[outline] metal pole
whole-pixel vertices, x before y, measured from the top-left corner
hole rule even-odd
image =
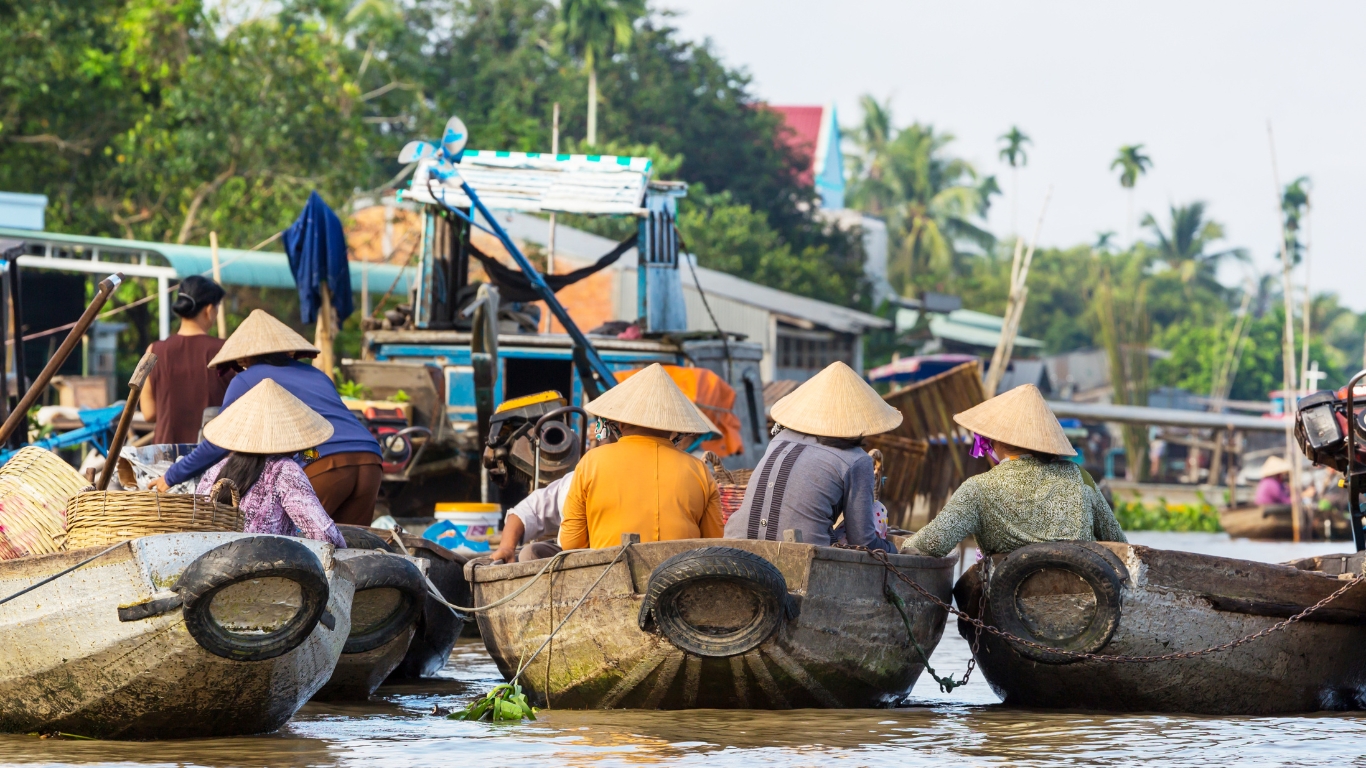
[[[168,279],[164,276],[159,276],[157,280],[158,300],[158,325],[159,339],[164,340],[170,336],[170,306],[171,302],[168,296]]]
[[[54,375],[86,333],[110,295],[123,280],[123,275],[118,273],[105,278],[100,283],[95,297],[57,350],[51,357],[38,377],[25,393],[15,408],[0,428],[0,444],[4,443],[14,434],[21,423],[26,421],[28,409],[37,401]]]
[[[1361,490],[1357,480],[1361,473],[1354,470],[1356,455],[1356,443],[1357,425],[1355,415],[1355,391],[1357,383],[1366,375],[1365,369],[1354,376],[1349,382],[1347,388],[1347,462],[1344,480],[1348,491],[1349,509],[1356,551],[1366,550],[1366,530],[1363,530],[1363,514],[1360,504],[1359,497]]]
[[[22,339],[25,328],[22,309],[22,290],[18,257],[9,261],[9,287],[13,321],[13,357],[16,376],[16,396],[27,390],[26,359],[24,352],[24,343]]]

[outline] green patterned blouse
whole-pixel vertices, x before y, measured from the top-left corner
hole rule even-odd
[[[946,556],[965,537],[974,536],[983,555],[1006,553],[1028,544],[1049,541],[1127,541],[1112,511],[1088,474],[1072,461],[1059,460],[1045,463],[1027,454],[998,464],[988,472],[968,478],[957,490],[934,520],[912,537],[905,545],[933,556]]]

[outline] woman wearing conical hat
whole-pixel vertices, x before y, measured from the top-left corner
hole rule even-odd
[[[895,552],[895,546],[876,533],[873,459],[860,447],[862,438],[894,430],[901,422],[902,414],[890,406],[849,366],[837,361],[773,405],[770,416],[781,427],[751,476],[742,505],[726,522],[726,538],[780,540],[785,529],[799,530],[804,543],[826,545],[845,539],[849,544]],[[845,523],[838,529],[835,523],[842,513]]]
[[[345,547],[344,539],[316,496],[303,470],[295,460],[295,455],[325,442],[333,434],[333,428],[325,419],[272,380],[267,378],[226,408],[204,428],[205,437],[228,452],[227,457],[208,469],[200,480],[196,492],[207,495],[218,478],[230,479],[239,491],[245,532],[298,536],[331,543],[337,547]]]
[[[967,536],[973,536],[983,555],[1006,553],[1028,544],[1052,541],[1127,541],[1117,520],[1090,476],[1080,466],[1065,458],[1077,454],[1036,386],[1027,383],[954,416],[956,423],[976,433],[973,456],[987,455],[995,465],[990,471],[969,478],[959,487],[936,518],[907,542],[907,546],[927,555],[944,556]]]
[[[225,409],[265,380],[272,380],[326,420],[334,428],[331,436],[308,452],[304,469],[324,507],[337,523],[370,525],[382,477],[381,452],[377,440],[346,407],[326,373],[299,359],[318,355],[318,349],[266,311],[257,309],[235,330],[208,367],[239,369],[226,391],[223,401]],[[192,453],[176,462],[155,485],[162,490],[198,475],[227,456],[227,449],[213,442],[206,428],[204,439]]]
[[[1264,463],[1261,469],[1261,478],[1256,488],[1254,496],[1254,503],[1259,506],[1288,505],[1292,503],[1287,478],[1292,470],[1291,464],[1279,456],[1271,455]]]
[[[565,549],[618,547],[622,534],[638,533],[642,542],[721,537],[719,492],[712,476],[703,463],[678,447],[679,443],[715,428],[657,363],[623,381],[585,406],[585,410],[598,418],[600,439],[616,439],[587,452],[577,465],[564,505],[558,544]]]

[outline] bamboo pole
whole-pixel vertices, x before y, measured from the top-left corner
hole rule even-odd
[[[123,280],[122,272],[104,278],[99,284],[94,298],[62,343],[53,354],[37,378],[25,393],[0,429],[0,445],[5,444],[22,423],[26,423],[28,410],[37,400],[57,371],[84,336],[111,294]],[[21,340],[21,330],[16,327],[15,331],[16,341]]]
[[[131,425],[134,412],[138,409],[139,396],[146,381],[157,361],[157,356],[149,347],[136,367],[129,381],[129,394],[107,452],[105,463],[95,487],[101,492],[107,489],[117,463],[123,445]]]
[[[214,282],[221,286],[222,282],[221,269],[216,231],[210,231],[210,241],[212,265],[212,271]],[[223,306],[219,306],[217,313],[217,324],[218,338],[226,339],[227,335],[226,316]]]
[[[1310,282],[1312,263],[1312,199],[1306,196],[1306,208],[1305,219],[1306,223],[1305,254],[1304,299],[1302,310],[1302,350],[1300,362],[1301,366],[1299,380],[1301,388],[1307,385],[1307,374],[1309,370],[1309,355],[1312,307],[1312,296]]]
[[[334,360],[333,339],[335,335],[335,330],[333,326],[333,309],[329,287],[327,282],[323,281],[320,286],[321,306],[317,308],[315,331],[315,345],[321,351],[313,365],[322,370],[329,379],[334,379]]]
[[[1302,540],[1302,513],[1299,493],[1300,483],[1300,462],[1293,431],[1295,422],[1296,392],[1296,381],[1293,306],[1294,301],[1290,276],[1291,268],[1287,246],[1287,233],[1284,214],[1281,203],[1283,191],[1281,186],[1271,122],[1267,126],[1275,190],[1276,212],[1281,234],[1280,244],[1283,299],[1285,316],[1282,348],[1283,360],[1283,387],[1286,458],[1291,467],[1289,488],[1292,510],[1292,535],[1294,543]]]
[[[1031,241],[1025,254],[1020,259],[1020,242],[1017,238],[1015,257],[1012,264],[1012,278],[1002,330],[984,385],[986,395],[989,399],[995,395],[1010,360],[1027,298],[1027,277],[1041,232],[1041,228],[1051,196],[1052,188],[1050,184],[1046,193]]]
[[[555,274],[557,220],[555,212],[550,212],[549,217],[549,226],[546,270],[546,274]],[[553,104],[552,129],[552,157],[558,157],[559,151],[559,137],[560,105],[558,101]],[[544,332],[549,333],[551,329],[551,313],[546,310],[544,320]]]

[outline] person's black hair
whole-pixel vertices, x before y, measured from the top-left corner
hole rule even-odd
[[[289,365],[296,360],[292,353],[286,352],[276,352],[256,357],[257,362],[274,366],[284,366]]]
[[[179,285],[179,291],[171,309],[179,316],[183,318],[191,318],[197,316],[205,307],[221,303],[225,295],[225,290],[218,284],[212,280],[198,275],[192,275],[181,281]]]
[[[260,454],[232,452],[218,475],[220,479],[226,478],[232,482],[237,489],[241,497],[244,497],[260,478],[269,455]],[[225,490],[218,500],[230,504],[230,497]]]

